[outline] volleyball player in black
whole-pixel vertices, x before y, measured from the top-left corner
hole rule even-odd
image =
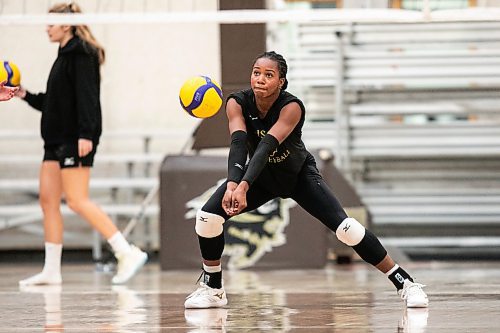
[[[275,197],[291,198],[335,233],[339,240],[352,247],[361,258],[386,274],[396,287],[408,307],[428,307],[428,299],[420,284],[414,283],[410,275],[393,261],[375,235],[365,228],[357,221],[347,215],[319,173],[313,157],[306,149],[301,139],[302,129],[305,118],[305,107],[299,99],[286,91],[287,83],[286,77],[287,67],[285,59],[275,52],[265,52],[257,57],[253,65],[251,77],[251,89],[231,94],[228,98],[226,107],[231,137],[231,145],[228,160],[228,177],[226,182],[221,185],[197,214],[195,230],[198,236],[203,262],[202,280],[199,288],[186,298],[185,308],[200,308],[221,307],[228,303],[222,283],[222,273],[220,260],[224,249],[223,223],[231,217],[257,208]],[[250,158],[247,165],[247,154]]]

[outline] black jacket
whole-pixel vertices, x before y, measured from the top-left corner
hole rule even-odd
[[[63,48],[59,48],[58,56],[53,65],[47,82],[46,93],[32,94],[27,92],[25,99],[35,109],[42,111],[41,126],[41,132],[45,145],[56,145],[66,143],[75,143],[81,138],[92,140],[94,144],[98,144],[102,129],[102,122],[100,100],[100,78],[98,56],[94,49],[89,46],[79,38],[75,36]]]

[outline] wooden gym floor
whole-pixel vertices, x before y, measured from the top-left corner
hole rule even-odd
[[[17,281],[39,271],[41,264],[0,264],[0,332],[242,332],[334,332],[338,333],[389,332],[423,333],[500,332],[500,262],[452,262],[417,262],[404,265],[422,283],[426,283],[430,301],[429,309],[414,309],[406,310],[389,281],[374,269],[363,263],[344,266],[333,266],[320,270],[243,271],[224,273],[229,302],[225,309],[183,310],[184,297],[195,288],[198,271],[161,271],[156,263],[148,264],[143,271],[125,286],[110,286],[110,273],[96,272],[93,265],[67,264],[63,266],[63,286],[43,286],[19,289]]]

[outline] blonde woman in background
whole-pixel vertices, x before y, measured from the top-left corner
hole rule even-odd
[[[112,279],[112,284],[121,284],[126,282],[147,262],[147,254],[134,246],[130,245],[105,212],[89,199],[89,185],[90,173],[102,129],[102,122],[100,100],[100,66],[105,60],[105,51],[85,25],[48,25],[46,31],[51,42],[59,43],[58,55],[50,72],[45,93],[33,94],[21,87],[16,94],[34,108],[41,111],[41,134],[44,141],[44,156],[40,171],[40,204],[43,211],[43,219],[45,235],[45,264],[41,273],[20,281],[20,285],[60,284],[62,280],[61,275],[61,260],[63,236],[63,220],[60,210],[60,205],[63,194],[69,207],[84,219],[107,239],[118,261],[117,272]],[[54,5],[48,12],[52,13],[82,13],[79,7],[76,3]]]

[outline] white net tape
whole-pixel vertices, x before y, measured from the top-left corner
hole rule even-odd
[[[213,23],[232,24],[255,23],[288,22],[308,22],[319,21],[345,23],[366,22],[447,22],[470,21],[500,21],[500,8],[470,8],[457,10],[443,10],[427,12],[393,9],[320,9],[294,10],[236,10],[214,11],[174,12],[156,12],[140,13],[134,12],[122,13],[54,14],[32,14],[0,15],[0,25],[58,24],[68,24],[72,25],[85,24],[130,24],[137,23],[141,24],[148,23],[156,24],[175,23]]]

